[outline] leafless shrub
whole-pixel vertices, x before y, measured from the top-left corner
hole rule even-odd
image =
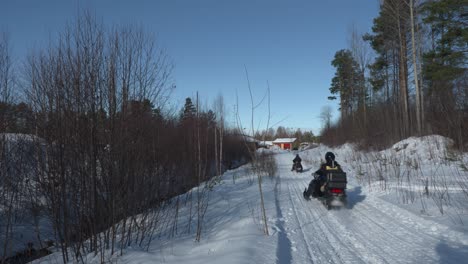
[[[32,144],[19,143],[17,147],[32,147],[26,151],[31,156],[12,155],[6,140],[0,139],[0,233],[7,243],[1,244],[3,252],[10,252],[14,218],[26,210],[31,214],[39,242],[42,241],[39,223],[40,218],[45,216],[52,222],[56,245],[61,249],[63,261],[84,261],[86,254],[93,252],[101,261],[131,245],[148,248],[156,233],[168,229],[173,236],[178,232],[179,209],[183,204],[190,206],[188,233],[197,211],[200,228],[207,209],[209,193],[220,179],[214,176],[250,161],[249,150],[242,145],[237,133],[224,128],[222,102],[217,103],[218,118],[211,110],[197,110],[197,115],[187,119],[166,115],[164,108],[174,87],[171,77],[172,64],[164,51],[158,47],[150,36],[137,27],[106,28],[86,13],[63,31],[56,43],[51,43],[47,50],[32,52],[27,59],[25,69],[25,85],[28,102],[16,104],[0,101],[0,133],[8,132],[34,134]],[[198,208],[191,189],[198,185]],[[170,199],[186,192],[183,198]],[[12,166],[12,158],[21,159]],[[198,228],[197,239],[202,234]]]
[[[110,248],[111,254],[133,243],[143,246],[143,242],[151,238],[159,219],[158,209],[146,210],[150,208],[158,208],[171,191],[165,184],[169,182],[170,168],[157,150],[162,123],[152,111],[155,105],[163,105],[172,87],[168,80],[171,68],[164,55],[155,48],[151,39],[136,28],[126,28],[109,33],[90,16],[85,15],[63,33],[57,45],[52,45],[47,52],[38,53],[29,57],[27,72],[31,88],[27,91],[36,116],[36,131],[45,141],[47,146],[44,170],[38,181],[46,202],[46,208],[52,219],[64,260],[79,259],[87,252],[96,252],[104,262],[104,251]]]
[[[257,153],[256,158],[254,161],[255,164],[253,166],[254,169],[256,174],[263,176],[275,177],[277,174],[277,167],[276,160],[273,154],[263,153]]]

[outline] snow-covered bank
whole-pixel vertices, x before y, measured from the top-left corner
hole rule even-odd
[[[467,154],[453,152],[446,146],[449,141],[438,136],[411,138],[396,144],[388,150],[377,152],[359,152],[350,144],[333,149],[323,146],[298,153],[303,157],[304,173],[290,172],[294,152],[277,152],[275,156],[279,173],[274,177],[263,177],[263,189],[270,236],[263,235],[262,229],[260,199],[256,177],[247,165],[225,173],[219,184],[215,185],[210,193],[209,206],[205,218],[201,241],[195,242],[195,220],[191,222],[192,229],[188,230],[191,208],[188,202],[182,205],[179,213],[177,234],[172,238],[167,229],[161,229],[148,249],[135,247],[127,248],[122,256],[115,255],[111,259],[113,263],[327,263],[463,263],[468,257],[468,198],[466,189],[468,185]],[[348,209],[328,211],[316,200],[307,201],[303,199],[302,192],[327,151],[333,151],[344,169],[348,174]],[[58,252],[34,263],[60,263],[61,258]],[[99,258],[90,253],[85,262],[100,262]]]

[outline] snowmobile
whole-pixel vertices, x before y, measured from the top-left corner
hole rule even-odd
[[[293,166],[292,171],[301,172],[303,172],[303,167],[300,161],[295,161],[297,162],[294,162]]]
[[[305,199],[309,199],[310,196],[317,199],[323,203],[328,210],[335,208],[345,207],[347,203],[346,190],[347,177],[345,172],[337,171],[333,171],[326,174],[325,182],[320,186],[317,185],[324,181],[319,181],[319,175],[314,174],[314,179],[308,189],[313,193],[309,193],[307,188],[305,189],[303,194]]]

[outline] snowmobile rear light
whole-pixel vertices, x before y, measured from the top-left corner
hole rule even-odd
[[[332,193],[343,193],[343,189],[335,188],[331,188],[330,191]]]

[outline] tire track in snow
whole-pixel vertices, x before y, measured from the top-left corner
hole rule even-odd
[[[302,196],[302,192],[310,179],[310,173],[299,174],[290,172],[290,154],[285,155],[281,154],[277,158],[280,175],[283,179],[282,191],[290,193],[278,201],[284,212],[289,208],[291,220],[285,224],[285,230],[293,230],[293,234],[288,237],[294,242],[294,238],[302,244],[299,252],[292,251],[293,263],[321,263],[325,262],[342,263],[437,263],[451,261],[465,260],[466,250],[461,249],[468,247],[468,238],[465,233],[452,229],[448,226],[435,222],[408,211],[401,207],[383,199],[375,193],[371,195],[364,193],[367,197],[352,192],[353,186],[349,185],[349,199],[354,202],[351,208],[329,211],[319,202],[314,199],[310,201],[305,201]],[[356,183],[351,177],[350,183]],[[361,188],[358,183],[354,188]]]
[[[318,263],[328,262],[337,263],[345,263],[341,256],[332,245],[336,244],[336,241],[331,241],[330,238],[318,225],[321,221],[319,216],[313,215],[310,211],[305,201],[302,196],[302,191],[300,191],[300,196],[296,187],[295,191],[291,190],[291,186],[287,185],[290,192],[290,198],[296,213],[297,211],[298,211],[293,201],[293,197],[292,193],[294,193],[295,199],[297,201],[301,201],[302,206],[303,210],[301,215],[306,216],[299,220],[298,214],[296,214],[297,220],[299,224],[299,228],[304,235],[304,240],[312,243],[315,242],[313,246],[319,249],[318,253],[320,254]],[[304,219],[314,219],[312,225],[309,225],[313,228],[310,231],[306,233],[303,228],[308,224],[302,224],[305,222]],[[307,243],[308,248],[309,252],[312,247],[310,243]]]
[[[374,257],[371,258],[367,252],[363,256],[356,253],[356,248],[361,248],[367,250],[366,246],[362,244],[358,244],[356,240],[352,243],[347,243],[343,238],[343,232],[336,232],[336,227],[330,227],[329,223],[331,215],[329,211],[324,207],[322,203],[314,199],[310,201],[305,201],[302,196],[302,187],[298,187],[298,184],[295,184],[296,195],[302,202],[305,211],[309,212],[309,215],[316,219],[316,222],[314,230],[317,234],[317,237],[323,237],[319,244],[325,244],[328,248],[332,249],[331,256],[328,260],[334,263],[378,263],[377,259],[382,259]]]
[[[362,224],[373,228],[371,229],[359,229],[359,233],[366,233],[366,237],[373,241],[381,244],[389,251],[395,252],[394,259],[403,262],[410,260],[413,262],[430,263],[438,263],[438,256],[434,251],[428,250],[440,242],[440,238],[414,229],[408,226],[395,215],[390,215],[374,206],[371,202],[366,202],[354,208],[350,211],[349,216],[360,220],[364,223]],[[378,229],[380,227],[380,234]],[[377,233],[379,235],[373,235]]]
[[[288,229],[292,231],[292,233],[296,233],[298,230],[300,238],[297,239],[301,241],[294,241],[297,243],[302,243],[301,249],[303,246],[307,255],[304,259],[304,256],[293,256],[293,261],[294,259],[297,264],[299,259],[302,260],[307,261],[307,263],[320,263],[324,262],[324,258],[318,255],[319,252],[314,251],[315,247],[311,246],[311,243],[307,236],[303,227],[309,224],[299,220],[299,212],[297,209],[296,204],[297,198],[295,202],[291,194],[290,181],[296,178],[294,174],[289,170],[288,166],[285,166],[284,155],[277,155],[277,162],[279,170],[279,175],[278,177],[287,179],[287,199],[289,203],[289,207],[292,212],[290,215],[294,216],[294,221],[288,222]],[[299,253],[305,253],[301,250],[298,250]]]
[[[399,231],[403,228],[396,223],[392,223],[393,218],[388,216],[382,216],[377,208],[368,208],[365,210],[360,209],[365,203],[360,204],[352,209],[345,209],[328,211],[320,202],[314,201],[322,207],[319,213],[328,215],[327,221],[322,221],[323,228],[331,233],[340,234],[342,244],[352,245],[352,251],[358,254],[362,260],[367,263],[408,263],[412,263],[422,261],[423,263],[430,262],[437,262],[437,258],[426,255],[425,247],[416,247],[412,241],[418,241],[419,236],[413,230]],[[379,223],[378,219],[388,220],[384,223]],[[402,234],[401,237],[394,234],[396,229],[398,234]],[[376,219],[373,219],[369,216],[374,214]],[[409,242],[405,237],[411,237]],[[416,251],[418,257],[413,256]],[[401,242],[406,240],[406,244]],[[407,250],[411,247],[411,251]]]
[[[319,263],[331,262],[334,263],[355,263],[357,258],[357,263],[362,263],[362,259],[353,254],[352,251],[348,250],[338,252],[335,245],[340,244],[340,248],[346,247],[333,232],[326,233],[320,226],[322,215],[313,214],[309,209],[310,203],[303,199],[302,191],[302,187],[298,187],[299,180],[303,181],[305,177],[286,170],[287,167],[280,160],[281,168],[280,177],[287,179],[287,188],[289,201],[297,226],[291,229],[300,231],[301,236],[300,240],[304,242],[306,251],[308,255],[308,262]],[[303,209],[298,209],[298,202]],[[310,226],[311,229],[305,229],[306,226]],[[297,257],[294,259],[298,259],[301,257]]]
[[[287,199],[289,202],[289,206],[287,206],[292,213],[287,214],[294,217],[293,221],[289,221],[287,229],[291,231],[292,235],[296,233],[296,229],[300,231],[300,241],[293,241],[297,244],[298,242],[303,244],[298,245],[300,248],[304,247],[307,257],[301,256],[293,256],[293,261],[294,259],[296,264],[298,259],[304,260],[308,263],[317,263],[318,259],[315,257],[315,253],[307,240],[303,229],[300,228],[301,224],[298,217],[298,212],[296,208],[295,203],[292,199],[289,188],[289,181],[296,176],[289,170],[288,166],[285,166],[286,162],[280,158],[284,159],[284,155],[276,155],[277,161],[279,172],[278,178],[285,178],[288,186],[287,193],[283,192],[283,194],[287,195]],[[280,188],[284,188],[283,183]],[[297,251],[303,253],[303,250]],[[280,202],[280,207],[282,204]],[[281,189],[278,191],[281,192]],[[286,200],[281,201],[287,201]]]
[[[330,224],[334,211],[329,211],[324,207],[322,203],[314,199],[311,201],[305,201],[302,194],[305,181],[307,185],[311,178],[304,176],[299,176],[283,169],[289,167],[284,165],[284,161],[280,161],[282,178],[287,179],[290,204],[293,209],[298,225],[296,229],[300,229],[309,254],[312,255],[312,260],[317,263],[323,263],[327,262],[336,263],[392,263],[385,261],[386,257],[378,253],[383,250],[365,241],[356,239],[349,235],[349,239],[344,239],[343,232],[349,232],[345,228],[341,228],[342,232],[337,232],[337,225],[341,227],[341,223]],[[311,226],[311,230],[304,230],[304,226]],[[297,208],[297,204],[301,204],[302,210]]]
[[[428,253],[424,241],[429,241],[425,237],[405,226],[393,222],[394,218],[387,215],[382,215],[382,212],[364,203],[351,209],[346,209],[327,211],[320,202],[313,200],[320,208],[318,214],[323,214],[329,216],[322,221],[323,229],[335,234],[341,243],[339,251],[346,249],[358,254],[365,262],[382,263],[409,262],[421,261],[426,262],[437,262],[437,257]],[[340,253],[345,262],[353,262],[353,258],[344,256],[342,251]],[[438,240],[430,236],[430,241],[436,242]],[[352,249],[345,245],[352,245]],[[299,187],[295,189],[303,189]],[[411,247],[411,251],[407,250]]]
[[[317,263],[320,263],[332,261],[334,263],[352,263],[375,262],[376,259],[382,259],[382,257],[369,257],[368,252],[363,257],[355,252],[356,243],[351,244],[344,241],[341,234],[336,232],[334,228],[330,228],[326,223],[330,212],[320,203],[315,200],[307,201],[303,198],[303,188],[308,185],[311,178],[308,173],[298,174],[284,171],[280,174],[290,178],[288,182],[289,199],[297,222],[299,223],[297,229],[301,230],[302,236],[308,248],[308,254],[314,256],[314,259],[318,258]],[[278,161],[282,168],[286,167],[284,159]],[[306,225],[312,226],[311,230],[303,230]],[[365,245],[360,244],[363,251],[367,250]],[[299,205],[302,209],[296,209]],[[319,249],[317,252],[313,249]],[[312,221],[312,225],[308,224]]]
[[[312,254],[310,245],[307,240],[303,229],[301,228],[299,228],[301,232],[301,240],[305,243],[306,247],[305,247],[307,252],[308,258],[311,262],[312,263],[314,263],[318,261],[319,260],[314,258],[314,254]],[[291,204],[291,206],[296,223],[298,223],[298,226],[301,227],[301,223],[300,222],[297,214],[297,210],[293,203],[291,195],[288,195],[289,201]]]
[[[367,201],[362,201],[352,209],[333,210],[329,211],[317,200],[305,201],[302,196],[303,187],[308,183],[309,178],[286,172],[285,167],[280,160],[282,177],[288,180],[287,188],[289,192],[289,202],[293,211],[297,225],[296,229],[300,229],[301,235],[306,247],[309,260],[319,263],[330,261],[334,263],[386,263],[423,261],[434,262],[438,260],[432,256],[423,257],[424,250],[419,242],[424,239],[411,229],[392,222],[392,218],[371,205],[367,205]],[[399,257],[407,248],[412,248],[412,252],[417,252],[418,258],[407,258],[410,253],[406,253]],[[392,230],[398,230],[397,234],[393,234]],[[305,226],[312,226],[308,231]],[[413,241],[418,245],[415,249]],[[299,205],[303,209],[298,209]],[[409,235],[409,239],[404,238]]]
[[[278,246],[276,251],[277,261],[278,264],[290,264],[292,260],[291,250],[292,250],[291,242],[286,231],[284,227],[284,219],[280,205],[278,195],[279,197],[278,188],[278,184],[281,188],[281,177],[277,177],[274,189],[275,199],[275,205],[277,214],[277,218],[276,225],[279,230],[278,235]]]

